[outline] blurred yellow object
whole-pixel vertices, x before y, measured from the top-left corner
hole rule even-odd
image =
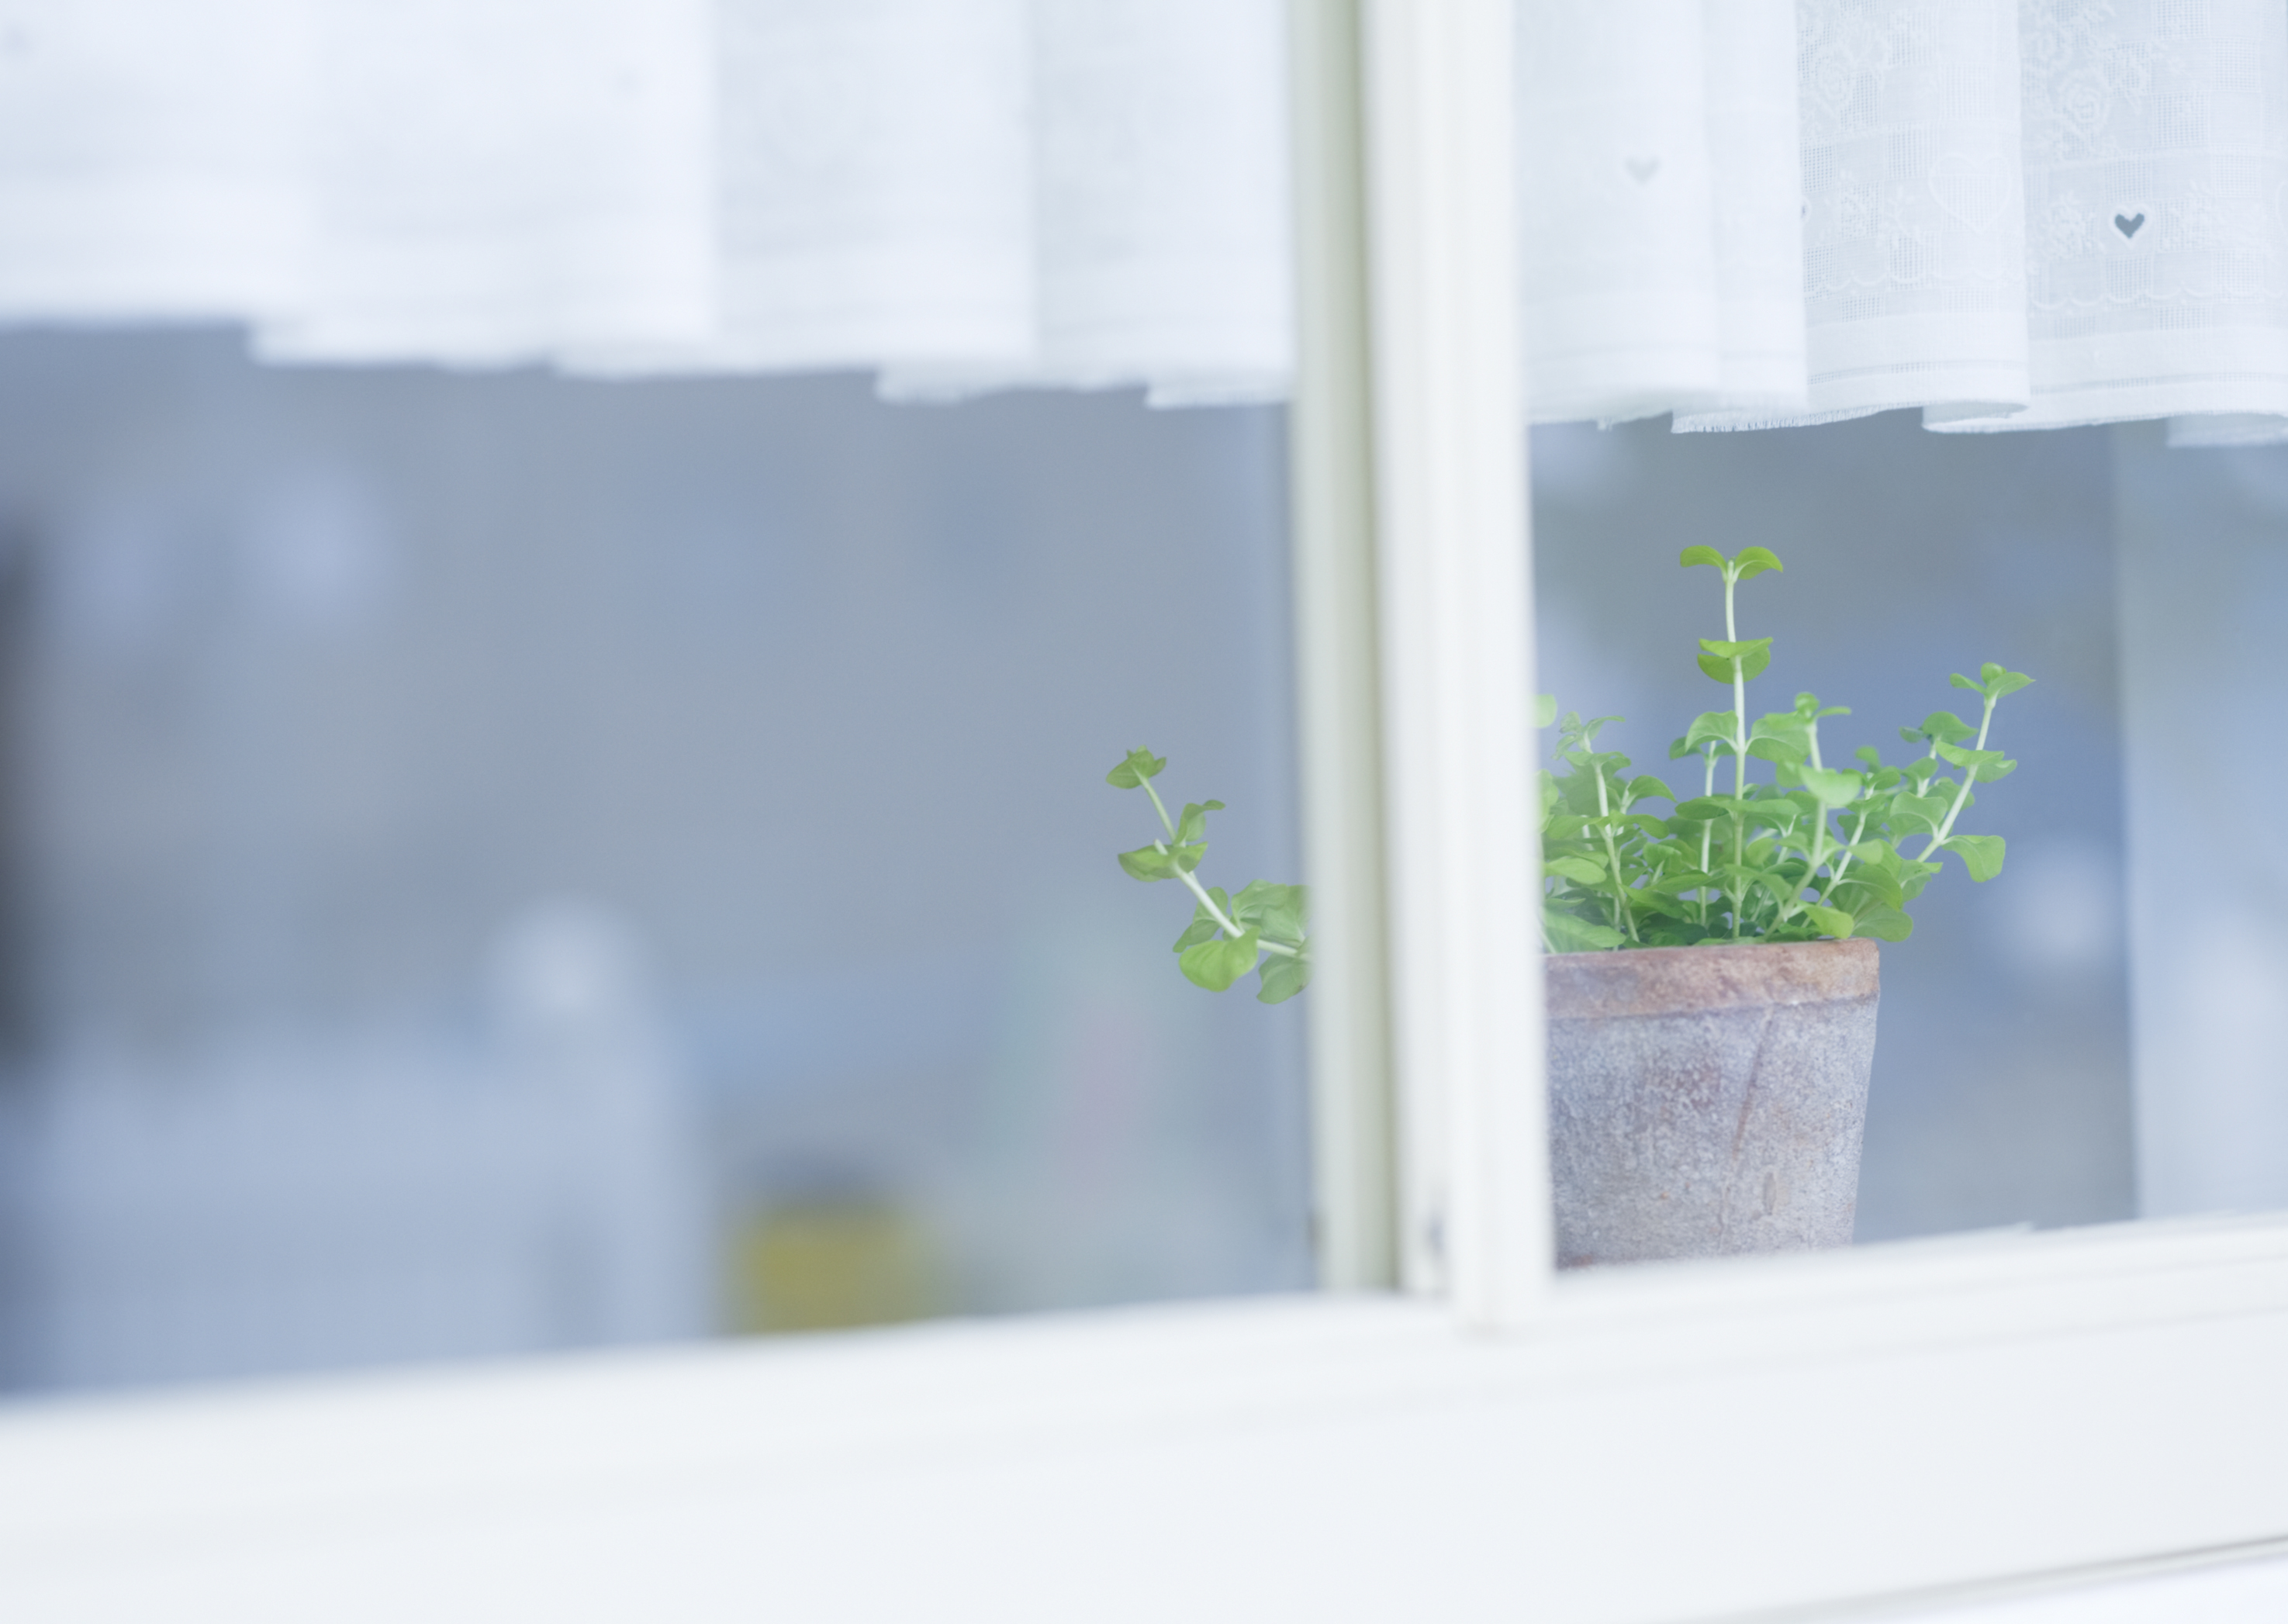
[[[923,1319],[936,1307],[925,1236],[912,1218],[894,1207],[862,1201],[779,1206],[754,1214],[735,1231],[730,1250],[734,1329],[749,1334],[834,1329]]]

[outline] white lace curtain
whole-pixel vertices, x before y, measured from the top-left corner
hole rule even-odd
[[[1016,384],[1143,384],[1165,401],[1269,398],[1283,392],[1291,360],[1282,0],[0,0],[0,323],[240,320],[264,356],[282,361],[538,362],[598,373],[873,368],[890,394],[951,395]]]
[[[2279,0],[1523,0],[1521,22],[1527,370],[1537,419],[1617,421],[1672,411],[1680,432],[1826,422],[1891,408],[1920,408],[1929,428],[1967,433],[2168,417],[2177,445],[2288,440],[2288,7]]]
[[[0,322],[237,319],[274,360],[550,364],[595,373],[869,368],[894,397],[950,397],[1006,385],[1140,384],[1166,403],[1276,398],[1291,366],[1282,0],[0,0]],[[2288,439],[2288,6],[2280,0],[1519,0],[1524,366],[1537,421],[1673,416],[1679,430],[1745,429],[1919,407],[1933,429],[1974,432],[2167,416],[2179,444]]]

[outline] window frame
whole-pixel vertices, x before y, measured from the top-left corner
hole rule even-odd
[[[2288,1214],[2018,1232],[1555,1278],[1549,1256],[1531,875],[1524,856],[1529,557],[1508,239],[1509,0],[1295,0],[1306,371],[1294,423],[1307,839],[1334,930],[1313,1011],[1323,1250],[1335,1287],[1410,1288],[635,1352],[22,1406],[0,1414],[0,1614],[12,1619],[597,1618],[873,1617],[1686,1620],[1849,1617],[2288,1554]],[[2182,1618],[2173,1592],[2119,1587],[2108,1620]],[[2251,1567],[2277,1611],[2288,1562]]]

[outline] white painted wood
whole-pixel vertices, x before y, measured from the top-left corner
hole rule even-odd
[[[1880,1597],[1926,1613],[2002,1592],[2181,1558],[2231,1558],[2288,1536],[2288,1219],[2017,1235],[1564,1279],[1530,1333],[1459,1337],[1436,1304],[1335,1296],[973,1325],[0,1412],[0,1615],[14,1624],[104,1620],[1369,1620],[1628,1621],[1861,1616]],[[2074,1613],[2063,1591],[2038,1624],[2205,1617],[2137,1607],[2127,1584],[2086,1593],[2111,1611]]]
[[[1398,1283],[1395,1126],[1389,1032],[1378,635],[1375,573],[1373,456],[1357,6],[1355,0],[1290,0],[1298,254],[1298,371],[1289,418],[1303,844],[1315,913],[1314,986],[1305,1003],[1310,1035],[1316,1238],[1322,1282],[1331,1289],[1386,1288]]]
[[[1525,537],[1508,273],[1504,0],[1364,0],[1371,33],[1375,425],[1402,1073],[1408,1094],[1410,1279],[1438,1276],[1426,1218],[1443,1206],[1455,1290],[1474,1324],[1522,1321],[1506,1335],[1459,1335],[1440,1304],[1328,1296],[590,1358],[164,1398],[0,1408],[0,1617],[13,1624],[105,1620],[1536,1620],[1539,1624],[1949,1615],[1988,1624],[2168,1624],[2278,1617],[2288,1533],[2288,1218],[2178,1223],[1548,1278],[1527,790]]]
[[[2027,1594],[1943,1604],[1871,1610],[1862,1616],[1926,1620],[1927,1624],[2274,1624],[2288,1616],[2288,1557],[2275,1557],[2268,1560],[2228,1561],[2189,1566],[2164,1565],[2162,1571],[2114,1575],[2101,1582],[2060,1585]]]
[[[1532,1313],[1549,1284],[1551,1253],[1532,760],[1532,656],[1513,242],[1512,9],[1509,0],[1366,0],[1366,97],[1377,475],[1390,839],[1392,958],[1406,1211],[1405,1274],[1415,1289],[1445,1289],[1467,1323],[1504,1325]]]

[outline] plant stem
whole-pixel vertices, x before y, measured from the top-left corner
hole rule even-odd
[[[1732,657],[1736,733],[1735,741],[1736,801],[1745,799],[1745,764],[1748,741],[1744,701],[1744,660],[1736,654]],[[1737,576],[1735,569],[1728,565],[1724,571],[1727,641],[1738,642],[1735,602]],[[1734,840],[1733,862],[1736,870],[1744,863],[1744,812],[1736,804],[1732,813]],[[1732,940],[1740,940],[1746,899],[1745,886],[1736,895],[1727,886],[1727,895],[1732,897]]]
[[[1976,775],[1976,767],[1965,768],[1965,775],[1953,804],[1940,828],[1932,837],[1917,860],[1927,860],[1934,851],[1943,845],[1968,797]],[[1984,751],[1998,694],[1986,697],[1981,725],[1974,750]]]
[[[1246,933],[1227,917],[1190,872],[1178,868],[1177,875],[1207,911],[1227,938],[1236,939]],[[1175,838],[1177,828],[1148,778],[1140,780],[1172,841]],[[1268,952],[1291,957],[1304,957],[1302,950],[1258,936],[1259,946]],[[1171,854],[1167,841],[1155,841],[1155,847],[1164,855]]]
[[[1831,896],[1834,887],[1841,882],[1856,853],[1847,848],[1823,896]],[[1850,846],[1855,846],[1863,836],[1864,827],[1871,812],[1863,810],[1851,838]]]
[[[1817,870],[1823,860],[1829,810],[1822,801],[1815,812],[1815,833],[1806,879],[1806,888],[1816,891]],[[1823,771],[1817,739],[1818,717],[1815,715],[1808,719],[1807,733],[1811,765],[1816,770]]]
[[[1177,875],[1196,897],[1226,936],[1236,940],[1246,933],[1225,915],[1204,888],[1201,886],[1192,873],[1180,869]],[[1274,941],[1259,936],[1259,945],[1266,951],[1291,957],[1304,956],[1301,949]],[[1154,843],[1164,853],[1166,850],[1164,843]]]
[[[1712,796],[1714,778],[1716,770],[1715,757],[1716,741],[1708,741],[1704,750],[1705,766],[1704,796]],[[1700,872],[1706,875],[1712,853],[1712,822],[1703,820],[1700,863]],[[1699,900],[1701,926],[1705,930],[1708,901],[1705,887],[1702,887]]]
[[[1614,885],[1617,916],[1616,923],[1625,928],[1632,940],[1641,939],[1633,923],[1633,913],[1628,905],[1621,875],[1616,841],[1610,825],[1607,822],[1602,831],[1609,858],[1609,873]],[[1601,818],[1609,820],[1611,815],[1604,770],[1601,762],[1596,764],[1597,781]]]
[[[1140,781],[1147,792],[1171,840],[1174,839],[1177,832],[1175,825],[1170,817],[1164,805],[1160,800],[1148,778],[1140,778]]]

